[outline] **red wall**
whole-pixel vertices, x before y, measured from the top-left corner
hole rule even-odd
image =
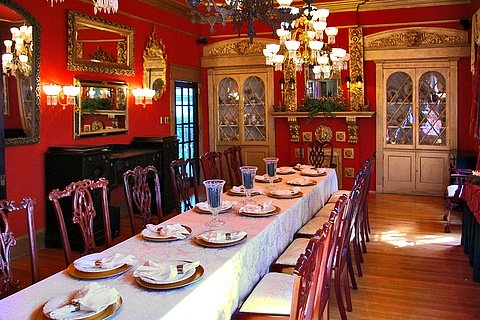
[[[17,3],[23,7],[38,20],[41,26],[40,84],[55,83],[63,85],[72,84],[73,78],[127,81],[131,89],[142,86],[142,53],[154,26],[152,22],[156,21],[157,38],[162,40],[165,46],[168,64],[178,64],[199,67],[200,63],[201,48],[196,43],[198,36],[196,26],[191,24],[189,19],[166,13],[156,8],[135,0],[120,1],[120,11],[116,14],[97,14],[102,18],[135,27],[135,76],[123,76],[86,72],[75,72],[67,71],[67,12],[71,9],[94,16],[92,4],[75,1],[56,3],[52,9],[49,1],[18,0]],[[37,229],[44,228],[45,218],[44,155],[50,145],[71,145],[128,144],[136,136],[159,136],[170,135],[170,126],[159,122],[160,117],[170,116],[170,87],[164,95],[152,105],[145,108],[135,106],[133,96],[129,95],[129,134],[73,140],[73,112],[71,108],[64,110],[58,106],[53,108],[46,105],[46,97],[41,93],[40,118],[40,144],[6,147],[7,197],[17,201],[26,196],[36,199],[35,220]],[[25,219],[13,219],[13,232],[26,233]],[[167,71],[167,84],[170,80],[170,75]]]

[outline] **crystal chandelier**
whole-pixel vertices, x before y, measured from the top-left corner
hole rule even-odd
[[[329,9],[317,9],[311,5],[307,8],[304,7],[301,16],[294,12],[301,10],[295,8],[291,8],[291,12],[299,17],[292,21],[283,21],[276,33],[279,38],[279,44],[267,44],[263,52],[266,58],[266,64],[275,66],[275,70],[282,70],[284,63],[292,63],[297,71],[302,71],[304,66],[307,72],[312,70],[316,79],[328,79],[335,75],[339,74],[340,70],[345,70],[348,65],[349,55],[344,48],[333,47],[338,30],[336,27],[327,27],[326,20],[329,14]],[[324,33],[327,37],[327,41],[324,43]],[[290,0],[283,0],[287,2]]]
[[[5,52],[2,56],[3,73],[14,75],[20,74],[28,77],[32,70],[30,62],[32,54],[32,26],[21,26],[20,28],[14,27],[10,29],[12,36],[12,40],[4,40]]]
[[[110,12],[115,13],[118,11],[118,0],[91,0],[93,1],[94,9],[94,13],[97,14],[97,12],[101,12],[110,13]],[[64,0],[47,0],[47,2],[50,1],[51,3],[52,8],[54,4],[55,3],[60,2],[64,2]]]
[[[215,24],[220,23],[225,27],[227,19],[231,19],[234,27],[240,36],[241,28],[245,23],[247,27],[247,34],[252,42],[255,35],[256,36],[254,22],[258,21],[270,26],[275,30],[280,27],[280,23],[288,24],[299,17],[303,11],[311,7],[314,0],[303,0],[306,6],[300,10],[289,6],[293,0],[224,0],[220,2],[217,0],[186,0],[187,4],[193,9],[191,11],[192,21],[196,22],[197,16],[201,21],[210,23],[211,30],[213,33]]]

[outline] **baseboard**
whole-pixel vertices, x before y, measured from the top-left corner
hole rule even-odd
[[[14,260],[23,256],[28,255],[29,255],[29,244],[28,235],[22,235],[24,236],[16,237],[16,245],[12,247],[11,254],[11,259]],[[41,229],[41,230],[36,231],[36,238],[37,250],[45,248],[45,229]]]

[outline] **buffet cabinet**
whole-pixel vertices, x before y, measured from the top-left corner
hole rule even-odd
[[[64,189],[69,183],[85,179],[97,180],[102,177],[106,177],[109,181],[109,191],[117,187],[123,188],[123,173],[137,166],[154,165],[158,171],[161,184],[162,208],[165,214],[170,212],[176,208],[171,181],[169,166],[171,161],[177,158],[178,143],[177,138],[173,137],[136,137],[130,145],[78,146],[60,146],[50,147],[46,154],[45,164],[46,186],[46,198],[48,199],[48,193],[55,188]],[[61,247],[61,242],[57,218],[52,203],[47,200],[46,209],[47,226],[46,231],[46,247]],[[103,222],[101,215],[101,195],[99,191],[92,194],[95,208],[98,214],[94,220],[94,232],[97,243],[104,242]],[[78,226],[67,222],[67,230],[72,248],[82,250],[82,239]],[[120,235],[120,207],[109,205],[112,235],[114,237]],[[61,202],[65,220],[71,222],[71,199],[68,198]],[[151,204],[154,204],[154,197]],[[155,205],[151,205],[154,210]]]

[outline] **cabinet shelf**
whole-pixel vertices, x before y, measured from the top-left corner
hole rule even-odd
[[[345,111],[343,112],[333,112],[331,113],[334,117],[339,118],[370,118],[374,116],[375,112],[373,111]],[[272,112],[272,116],[275,118],[291,118],[289,117],[305,118],[309,117],[309,112],[303,112],[299,111],[295,112],[291,112],[287,111],[288,112]],[[323,112],[319,112],[314,118],[324,118],[325,116]]]
[[[95,110],[94,112],[83,110],[82,109],[82,114],[95,115],[125,115],[127,111],[123,110]]]

